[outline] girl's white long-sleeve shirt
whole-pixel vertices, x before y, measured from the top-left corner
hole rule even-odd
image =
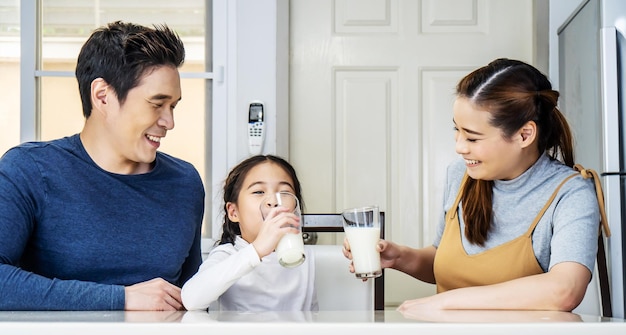
[[[237,235],[234,245],[229,243],[217,246],[212,250],[195,275],[184,284],[181,295],[183,303],[186,309],[191,310],[217,308],[221,310],[252,311],[317,310],[318,306],[315,285],[315,262],[313,253],[309,246],[305,246],[305,262],[294,268],[286,268],[279,265],[275,251],[260,260],[254,247]]]

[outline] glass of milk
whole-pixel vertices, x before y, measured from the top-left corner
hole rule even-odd
[[[298,233],[288,233],[284,235],[278,243],[275,250],[280,264],[285,267],[295,267],[303,263],[305,259],[304,246],[301,225],[291,227],[298,229]],[[300,219],[300,223],[302,224],[301,212],[299,200],[295,195],[289,192],[277,192],[264,199],[261,205],[261,212],[264,220],[272,207],[282,206],[287,208]]]
[[[345,234],[351,249],[352,259],[356,277],[361,279],[366,278],[373,278],[381,276],[382,272],[379,252],[377,251],[376,246],[380,239],[380,223],[379,208],[376,206],[368,206],[348,209],[342,212],[343,224]]]

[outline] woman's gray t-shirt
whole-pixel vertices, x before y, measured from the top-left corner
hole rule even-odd
[[[542,269],[546,272],[555,265],[562,262],[575,262],[585,265],[592,273],[595,263],[600,215],[593,180],[584,178],[579,174],[564,184],[536,227],[532,235],[533,250]],[[543,154],[537,162],[521,175],[512,180],[495,180],[493,190],[493,226],[483,247],[471,243],[462,235],[463,246],[468,254],[476,254],[507,242],[525,233],[557,187],[564,179],[577,171]],[[438,248],[445,226],[445,213],[453,205],[466,169],[464,161],[459,159],[448,167],[442,214],[437,229],[437,233],[433,245]],[[465,229],[460,203],[458,212],[461,232]]]

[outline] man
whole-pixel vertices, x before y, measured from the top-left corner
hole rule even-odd
[[[200,230],[204,209],[204,189],[198,172],[191,164],[157,151],[161,141],[174,126],[173,110],[181,98],[179,68],[184,60],[184,45],[177,35],[165,25],[152,28],[116,21],[95,31],[80,50],[76,71],[86,124],[79,134],[47,142],[25,143],[9,150],[0,160],[0,310],[181,310],[180,286],[196,272],[201,262]]]

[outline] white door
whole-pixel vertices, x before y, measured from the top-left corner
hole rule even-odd
[[[441,202],[446,164],[455,158],[451,109],[455,86],[459,79],[473,69],[499,57],[513,58],[532,63],[533,51],[533,0],[295,0],[290,2],[290,160],[294,165],[302,182],[306,211],[310,213],[338,212],[347,207],[378,204],[386,215],[386,239],[414,247],[421,247],[432,243],[435,227],[442,213]],[[386,270],[386,305],[394,306],[405,300],[434,293],[434,286],[424,284],[396,271]]]

